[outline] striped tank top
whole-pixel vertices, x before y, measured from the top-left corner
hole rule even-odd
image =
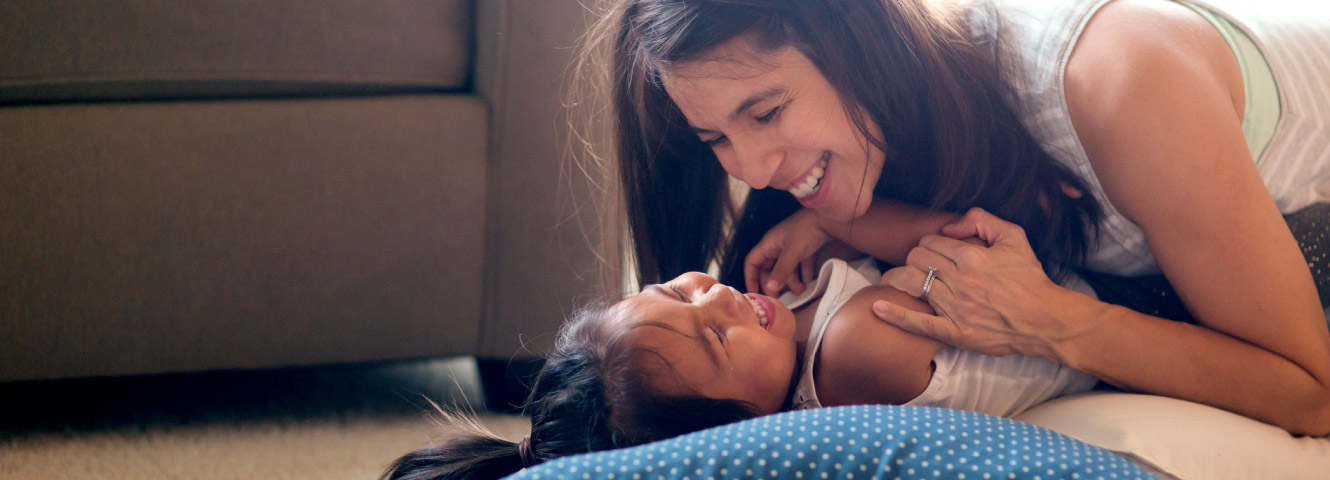
[[[1073,128],[1067,108],[1063,82],[1067,61],[1087,21],[1109,0],[995,0],[985,8],[974,9],[971,29],[993,41],[1001,75],[1010,87],[1023,122],[1037,141],[1054,157],[1082,179],[1104,208],[1098,244],[1091,248],[1086,267],[1095,271],[1124,275],[1156,274],[1159,270],[1141,229],[1118,212],[1108,199]],[[1279,107],[1273,135],[1261,141],[1263,148],[1253,154],[1260,174],[1281,212],[1290,213],[1311,204],[1330,201],[1330,8],[1299,0],[1187,0],[1233,25],[1254,42],[1267,63],[1276,84]]]

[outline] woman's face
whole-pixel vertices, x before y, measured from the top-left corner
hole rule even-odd
[[[881,174],[884,154],[867,140],[848,115],[836,91],[808,58],[790,46],[765,54],[754,49],[746,37],[739,37],[719,46],[700,59],[682,63],[661,75],[667,92],[702,141],[710,146],[726,171],[755,189],[770,187],[790,191],[802,204],[829,218],[846,221],[863,214],[871,202],[873,188]],[[879,130],[870,120],[869,131]]]
[[[701,273],[693,272],[682,275],[664,284],[647,286],[641,293],[616,304],[614,317],[626,319],[631,329],[630,341],[655,352],[666,362],[673,375],[659,375],[656,387],[675,395],[700,395],[708,398],[740,400],[755,405],[765,414],[779,412],[788,395],[796,369],[795,320],[792,312],[780,303],[762,295],[741,293]]]

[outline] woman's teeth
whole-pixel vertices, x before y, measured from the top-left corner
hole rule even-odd
[[[820,181],[825,173],[825,169],[828,163],[828,159],[825,154],[813,169],[809,171],[809,174],[800,181],[796,186],[787,190],[796,197],[803,198],[810,196],[818,190],[820,186]]]
[[[766,329],[769,323],[768,312],[757,302],[750,297],[746,296],[745,297],[752,308],[757,315],[759,324],[762,328]]]

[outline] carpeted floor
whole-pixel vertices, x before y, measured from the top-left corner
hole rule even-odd
[[[181,375],[0,384],[0,479],[375,479],[395,457],[447,432],[432,420],[428,399],[446,405],[467,402],[483,406],[474,360],[467,358],[364,366],[339,366],[262,371],[218,372]],[[481,420],[500,436],[516,440],[527,433],[530,422],[522,416],[481,413]]]

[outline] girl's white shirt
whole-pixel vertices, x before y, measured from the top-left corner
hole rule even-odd
[[[945,346],[933,359],[934,371],[925,391],[904,405],[952,408],[1010,417],[1052,398],[1090,390],[1098,382],[1095,378],[1058,364],[1030,357],[1016,355],[992,357]],[[817,298],[823,298],[817,308],[804,355],[805,360],[791,403],[793,409],[821,408],[816,391],[814,367],[825,329],[843,305],[859,290],[876,284],[881,275],[872,258],[866,258],[849,263],[839,259],[831,259],[823,264],[814,284],[801,295],[786,293],[779,299],[790,309],[798,308]],[[1062,285],[1093,296],[1093,292],[1078,277],[1072,276]]]

